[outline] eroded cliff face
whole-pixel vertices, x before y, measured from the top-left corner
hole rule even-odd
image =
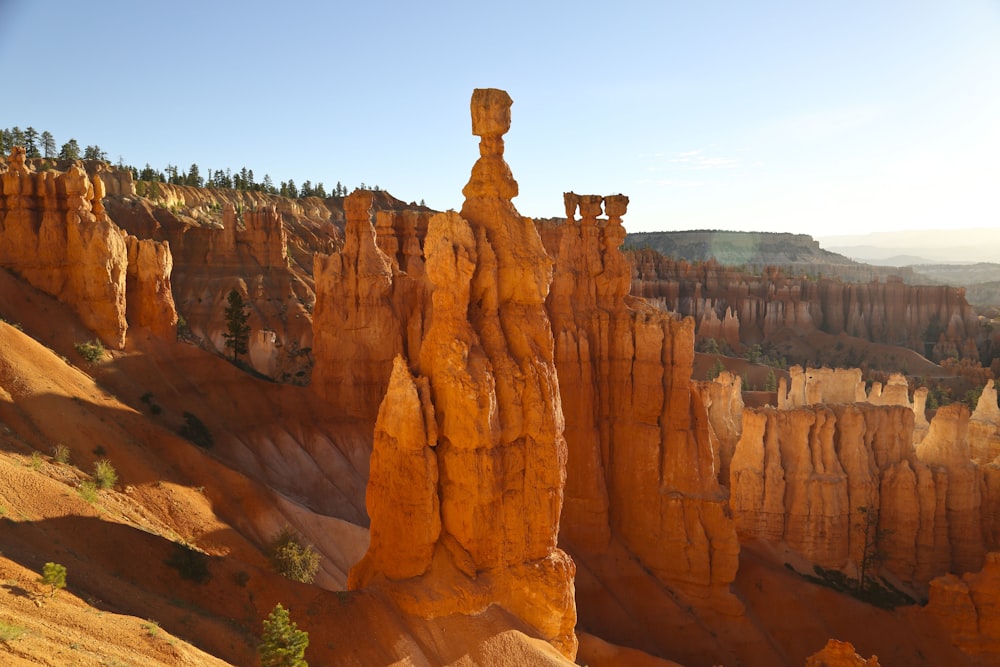
[[[567,422],[566,436],[570,452],[562,535],[567,544],[582,552],[599,553],[617,539],[667,586],[689,598],[727,606],[729,586],[736,574],[739,549],[733,522],[728,515],[727,492],[719,483],[717,442],[710,427],[704,400],[690,380],[694,356],[694,321],[678,320],[629,296],[629,266],[619,249],[625,234],[622,222],[628,199],[620,195],[607,197],[566,194],[567,222],[539,225],[548,251],[557,261],[548,305],[556,341],[556,359]]]
[[[780,408],[744,409],[738,442],[730,466],[731,505],[741,537],[784,542],[819,566],[855,573],[874,540],[884,568],[922,591],[931,579],[947,572],[968,572],[980,569],[986,550],[995,548],[996,483],[991,470],[977,465],[971,458],[968,409],[960,403],[940,408],[929,426],[920,426],[924,408],[919,392],[914,406],[910,406],[901,376],[892,377],[885,387],[875,385],[866,397],[857,372],[797,369]],[[857,403],[846,399],[854,393]]]
[[[427,215],[413,211],[401,212],[379,211],[373,220],[373,192],[358,190],[346,198],[344,205],[346,218],[344,247],[332,255],[316,254],[314,267],[317,301],[314,316],[314,355],[316,360],[312,384],[315,390],[349,416],[374,422],[387,388],[394,357],[402,353],[409,359],[419,359],[421,343],[425,334],[425,308],[429,302],[420,241],[427,232]]]
[[[942,627],[948,632],[953,643],[965,653],[976,658],[977,664],[990,665],[1000,664],[1000,552],[987,554],[984,566],[980,571],[959,576],[949,574],[931,582],[929,600],[926,611],[937,618]]]
[[[475,90],[472,102],[473,133],[481,137],[480,155],[466,188],[463,211],[438,214],[429,220],[423,252],[430,293],[429,326],[414,357],[396,356],[378,416],[367,498],[373,539],[365,557],[351,572],[350,587],[378,586],[387,590],[406,611],[425,616],[477,613],[495,603],[525,621],[569,658],[576,654],[573,560],[556,547],[565,480],[566,448],[551,329],[544,306],[553,270],[532,221],[519,215],[511,202],[518,189],[503,158],[503,135],[509,127],[511,99],[502,90]],[[359,217],[356,227],[366,244],[343,254],[356,261],[336,268],[376,277],[375,307],[391,313],[392,261],[375,244],[370,221],[366,230]],[[391,331],[400,351],[402,327],[391,321],[384,331]]]
[[[736,336],[744,343],[764,340],[781,329],[788,328],[800,334],[818,330],[835,335],[843,333],[873,342],[904,346],[935,359],[953,354],[978,360],[977,343],[984,335],[979,326],[975,312],[965,299],[963,288],[907,285],[897,278],[861,283],[843,282],[839,279],[791,277],[772,267],[759,276],[711,260],[697,265],[667,258],[649,249],[627,253],[632,265],[632,293],[658,303],[666,310],[697,318],[699,336],[725,339],[731,343]]]
[[[331,210],[331,201],[314,198],[295,200],[254,191],[199,188],[158,183],[133,182],[131,173],[99,163],[87,166],[114,184],[105,201],[114,218],[139,239],[169,241],[173,263],[171,287],[184,323],[182,333],[219,354],[227,355],[225,344],[227,295],[237,289],[248,306],[251,335],[246,360],[255,371],[285,383],[308,384],[312,365],[312,312],[315,301],[312,273],[314,252],[329,253],[342,237],[335,223],[343,217],[339,210]]]
[[[91,178],[83,168],[74,163],[64,172],[49,170],[37,172],[25,163],[24,148],[15,147],[2,174],[3,190],[0,200],[0,263],[46,293],[71,306],[84,324],[95,332],[105,344],[119,349],[124,347],[129,324],[146,327],[163,336],[172,333],[176,318],[170,288],[171,253],[168,244],[141,241],[128,235],[109,218],[102,203],[105,193],[103,181],[98,177]]]

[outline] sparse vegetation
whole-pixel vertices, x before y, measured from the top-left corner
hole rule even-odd
[[[260,663],[261,667],[308,667],[308,663],[305,659],[305,651],[309,644],[308,633],[298,629],[297,624],[291,620],[289,613],[279,602],[263,622],[263,633],[259,647]]]
[[[92,481],[88,480],[81,483],[77,488],[78,493],[82,499],[91,504],[95,503],[97,500],[97,485]]]
[[[320,555],[312,545],[305,542],[303,538],[287,526],[272,542],[269,552],[272,565],[277,572],[290,579],[305,583],[313,583],[319,567]]]
[[[99,361],[104,357],[105,351],[103,344],[100,340],[95,338],[91,341],[74,344],[74,346],[78,354],[90,363],[95,363]]]
[[[118,476],[116,470],[109,460],[105,459],[100,459],[94,463],[94,471],[93,476],[97,486],[101,489],[108,489],[114,487],[118,480]]]
[[[249,314],[246,310],[246,305],[239,291],[232,289],[227,296],[228,305],[224,312],[228,330],[223,335],[226,347],[233,350],[233,361],[237,360],[239,355],[248,353],[250,329],[248,322]]]
[[[726,370],[724,365],[720,358],[716,358],[713,364],[709,369],[706,374],[706,379],[711,381],[717,379],[722,372]]]
[[[43,566],[42,575],[39,580],[39,583],[50,586],[49,598],[54,596],[57,590],[61,589],[66,587],[66,579],[67,571],[64,566],[53,562],[48,562]]]
[[[0,621],[0,642],[6,644],[15,641],[27,633],[27,630],[22,626],[11,623]]]
[[[158,622],[149,618],[147,621],[142,623],[140,627],[145,630],[150,638],[156,638],[159,634],[160,630],[160,626]]]
[[[68,464],[71,459],[71,453],[68,447],[63,444],[56,444],[53,449],[53,458],[57,463],[64,464]]]
[[[36,450],[31,455],[30,465],[33,470],[39,470],[43,462],[42,454]]]

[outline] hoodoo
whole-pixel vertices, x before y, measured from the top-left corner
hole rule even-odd
[[[376,586],[387,590],[405,611],[427,617],[479,612],[494,603],[519,617],[568,657],[576,656],[574,562],[556,546],[565,479],[566,447],[550,325],[544,306],[553,270],[532,220],[519,215],[511,202],[518,188],[503,157],[503,135],[509,129],[511,100],[503,90],[478,89],[472,99],[473,134],[480,136],[480,158],[473,168],[461,214],[441,213],[430,220],[424,245],[426,272],[432,288],[428,327],[417,358],[397,356],[378,416],[367,499],[372,537],[367,555],[351,572],[350,587]]]

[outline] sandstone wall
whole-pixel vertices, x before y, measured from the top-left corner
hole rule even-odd
[[[104,185],[99,177],[90,178],[83,168],[74,163],[64,173],[53,170],[36,172],[25,164],[23,149],[16,146],[8,162],[6,171],[1,174],[3,185],[0,201],[0,265],[15,272],[31,284],[72,307],[86,326],[90,328],[109,346],[121,349],[124,345],[129,322],[127,303],[132,298],[133,324],[150,327],[162,335],[171,332],[176,318],[169,295],[170,248],[164,244],[147,245],[142,252],[136,245],[135,265],[129,267],[129,247],[134,241],[108,217],[103,204]]]
[[[782,410],[770,409],[744,410],[741,434],[731,464],[730,483],[733,514],[741,536],[784,542],[819,566],[853,572],[865,552],[865,512],[878,512],[879,547],[885,554],[884,566],[903,580],[921,585],[948,571],[960,572],[975,571],[981,566],[986,546],[983,536],[992,521],[983,512],[983,472],[970,460],[967,436],[968,410],[958,403],[939,410],[924,439],[914,448],[912,408],[855,402],[851,404],[822,404]]]
[[[975,312],[965,299],[964,289],[945,286],[912,286],[893,278],[862,283],[848,283],[828,278],[813,280],[788,276],[773,267],[758,275],[712,261],[696,264],[671,259],[649,250],[629,252],[627,256],[632,265],[632,293],[658,303],[667,310],[695,317],[709,337],[732,337],[733,323],[722,329],[715,321],[738,320],[741,340],[759,341],[785,326],[803,334],[817,329],[834,335],[843,333],[875,342],[904,346],[929,356],[937,343],[937,354],[955,353],[976,358],[975,344],[982,335]]]
[[[619,249],[625,234],[621,222],[628,200],[621,195],[605,197],[568,193],[566,197],[567,222],[539,223],[540,230],[550,255],[557,259],[553,284],[547,303],[556,340],[556,359],[567,422],[566,437],[570,449],[562,538],[578,552],[601,552],[613,538],[621,542],[668,587],[701,600],[725,595],[737,569],[738,546],[732,520],[728,517],[727,494],[718,481],[718,453],[703,399],[690,381],[694,356],[694,327],[692,319],[678,320],[629,296],[629,267]]]

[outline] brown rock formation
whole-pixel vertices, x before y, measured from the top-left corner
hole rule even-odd
[[[376,233],[371,221],[372,192],[357,190],[345,200],[345,242],[342,251],[328,256],[316,255],[314,267],[317,301],[314,313],[314,352],[316,359],[312,384],[318,392],[347,415],[374,421],[385,392],[394,357],[402,352],[401,323],[393,308],[393,298],[396,288],[391,260],[375,244]]]
[[[694,265],[683,260],[675,261],[651,250],[628,252],[633,274],[632,293],[658,303],[669,311],[696,317],[700,322],[722,320],[730,310],[738,320],[741,340],[757,342],[786,327],[801,334],[819,330],[835,335],[843,333],[874,342],[902,345],[922,354],[932,355],[934,345],[940,342],[935,360],[953,352],[978,358],[975,348],[977,338],[982,336],[975,312],[965,299],[964,288],[907,285],[895,277],[863,283],[851,283],[829,278],[814,280],[789,276],[772,267],[759,275],[710,261]]]
[[[905,581],[922,584],[947,571],[972,572],[981,566],[984,549],[983,534],[994,534],[989,517],[995,511],[996,491],[968,456],[968,411],[959,404],[941,408],[919,446],[913,447],[913,410],[905,406],[879,406],[868,403],[848,404],[821,404],[785,410],[744,410],[741,436],[731,464],[731,504],[741,536],[784,542],[821,567],[847,569],[857,566],[865,549],[864,519],[859,508],[878,513],[879,548],[885,554],[885,567]]]
[[[929,599],[926,612],[937,617],[940,624],[950,634],[952,642],[965,653],[976,658],[976,664],[987,665],[1000,665],[1000,554],[994,552],[987,554],[982,570],[974,573],[967,573],[959,577],[951,573],[931,581]]]
[[[567,223],[546,223],[539,226],[550,254],[557,260],[548,306],[556,339],[556,360],[567,421],[566,435],[570,450],[562,538],[579,553],[601,553],[612,539],[619,540],[665,585],[690,597],[725,605],[737,565],[738,546],[724,491],[718,481],[716,448],[704,402],[690,381],[694,355],[694,322],[689,319],[680,321],[627,296],[629,285],[628,266],[619,249],[625,233],[620,221],[628,200],[621,196],[606,197],[566,194]],[[603,201],[608,218],[599,219]]]
[[[876,655],[866,659],[857,654],[853,645],[847,642],[830,639],[823,649],[808,658],[805,663],[806,667],[879,667],[880,663]]]
[[[2,177],[3,191],[0,200],[0,263],[43,291],[72,306],[86,326],[91,329],[107,344],[118,349],[124,346],[128,323],[126,311],[127,294],[135,296],[132,311],[138,319],[135,323],[165,334],[170,332],[176,317],[169,295],[170,250],[167,246],[148,245],[145,250],[136,249],[136,265],[129,271],[129,241],[126,233],[110,220],[103,206],[104,184],[98,176],[91,178],[83,168],[73,162],[65,172],[48,171],[34,172],[25,162],[23,148],[15,146]]]
[[[475,90],[472,101],[473,133],[481,137],[480,155],[464,193],[466,198],[461,215],[451,212],[431,218],[424,247],[427,277],[432,286],[429,327],[417,355],[409,359],[420,375],[414,378],[402,357],[396,358],[385,398],[379,410],[367,503],[372,518],[372,542],[366,557],[351,571],[350,586],[383,585],[406,610],[425,616],[478,612],[495,603],[520,617],[569,657],[576,655],[573,561],[556,547],[565,476],[566,446],[550,324],[543,305],[551,282],[551,265],[531,220],[518,215],[510,200],[518,189],[503,158],[503,135],[509,127],[511,99],[502,90]],[[344,252],[357,275],[365,265],[376,278],[375,300],[387,311],[392,283],[390,261],[358,223],[358,249]],[[399,345],[401,328],[395,328],[394,345]]]

